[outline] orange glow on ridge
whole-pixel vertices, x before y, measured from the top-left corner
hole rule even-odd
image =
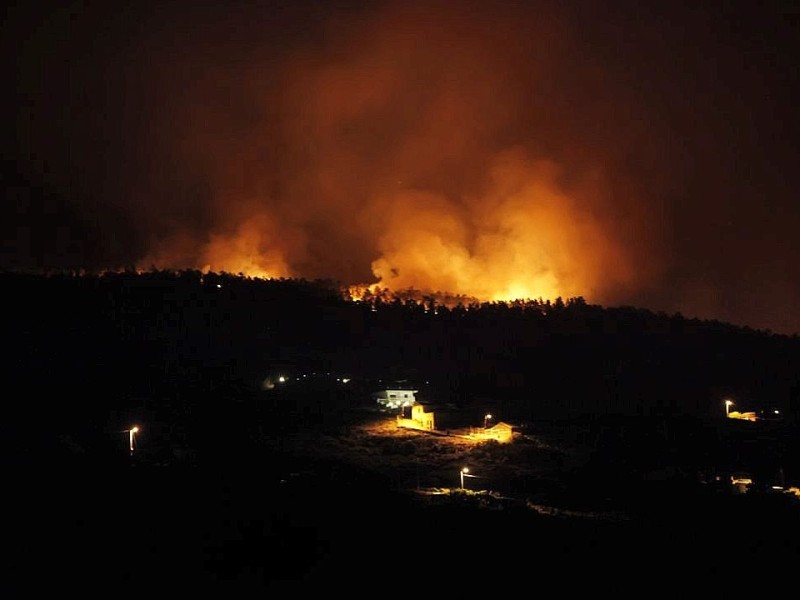
[[[352,28],[333,21],[329,46],[324,53],[287,53],[266,81],[281,93],[266,97],[259,64],[238,70],[230,83],[252,120],[231,109],[227,90],[221,99],[199,82],[188,109],[165,125],[164,152],[202,183],[206,211],[194,221],[185,223],[179,205],[153,219],[152,241],[138,268],[190,268],[264,278],[329,278],[351,287],[351,298],[383,290],[476,300],[481,302],[581,297],[606,304],[645,284],[659,267],[647,246],[650,216],[640,208],[637,189],[615,170],[612,139],[599,148],[583,147],[572,134],[572,118],[533,93],[516,99],[515,90],[538,89],[565,34],[555,22],[544,17],[523,28],[511,13],[495,17],[520,38],[510,37],[472,15],[453,15],[449,7],[412,4],[365,12],[363,26]],[[453,28],[442,28],[432,14],[454,19]],[[212,69],[208,81],[233,77]],[[513,135],[523,122],[526,137]],[[507,98],[498,98],[497,90],[506,90]]]

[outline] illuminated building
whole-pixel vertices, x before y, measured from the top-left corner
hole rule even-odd
[[[372,394],[373,399],[380,405],[387,408],[394,409],[411,406],[416,402],[416,394],[418,390],[400,387],[396,387],[378,391]]]

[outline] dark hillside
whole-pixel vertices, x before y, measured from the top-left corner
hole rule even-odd
[[[333,371],[369,378],[411,378],[430,381],[438,400],[464,406],[492,398],[510,418],[562,419],[603,414],[650,415],[689,415],[712,420],[724,412],[723,398],[736,398],[738,410],[780,410],[784,419],[796,422],[800,416],[800,339],[629,307],[605,308],[586,304],[581,298],[560,302],[496,303],[449,307],[396,299],[392,302],[351,302],[334,283],[297,280],[266,280],[189,272],[109,273],[97,276],[2,274],[7,303],[3,325],[8,345],[7,378],[41,391],[37,401],[78,410],[83,406],[124,406],[136,398],[175,401],[177,386],[197,394],[225,389],[254,391],[270,370],[280,367],[294,372]],[[80,402],[57,402],[68,393],[78,394]]]
[[[798,512],[793,499],[762,493],[733,497],[724,483],[733,470],[751,473],[759,486],[782,479],[787,485],[800,479],[799,413],[800,339],[627,307],[603,308],[582,301],[444,305],[398,298],[353,302],[331,281],[265,280],[189,271],[175,272],[37,275],[11,272],[0,275],[6,295],[3,329],[7,349],[3,375],[7,390],[2,423],[3,457],[14,523],[9,540],[18,550],[13,568],[27,582],[45,565],[66,584],[78,582],[84,561],[98,568],[90,584],[100,591],[125,580],[206,591],[297,590],[300,586],[348,589],[343,572],[386,570],[385,555],[399,552],[439,566],[426,580],[431,590],[473,589],[449,583],[444,564],[514,576],[534,563],[546,578],[569,560],[597,581],[624,566],[663,579],[665,563],[675,583],[706,575],[713,578],[737,560],[758,568],[798,550]],[[354,426],[375,415],[371,392],[396,379],[414,383],[422,397],[475,424],[489,407],[498,419],[517,424],[525,436],[522,444],[462,447],[439,443],[435,437],[394,438],[361,432]],[[421,507],[399,492],[408,482],[452,486],[465,459],[519,501],[562,507],[557,519],[518,509],[490,512],[470,504]],[[751,422],[725,418],[724,398],[735,398],[737,408],[780,417]],[[564,515],[595,515],[599,510],[636,516],[636,521],[612,522]],[[142,423],[134,455],[128,454],[129,426]],[[566,448],[580,448],[574,460]]]

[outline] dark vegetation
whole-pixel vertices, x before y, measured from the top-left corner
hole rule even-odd
[[[629,307],[603,308],[578,299],[505,303],[440,303],[436,296],[380,294],[353,303],[335,281],[257,280],[228,274],[153,271],[92,274],[2,273],[5,398],[2,423],[3,460],[18,552],[14,564],[26,576],[48,568],[76,586],[83,568],[96,567],[91,583],[101,587],[140,580],[226,593],[273,587],[296,591],[307,585],[346,590],[367,571],[412,577],[411,564],[485,568],[509,577],[537,565],[545,572],[566,563],[602,579],[611,569],[660,574],[666,560],[685,575],[722,575],[728,563],[761,564],[797,553],[798,515],[791,501],[752,493],[736,499],[713,490],[715,479],[740,469],[757,475],[759,482],[800,481],[800,338]],[[419,509],[377,462],[326,457],[322,443],[309,453],[297,451],[299,439],[335,439],[372,404],[369,395],[383,381],[412,381],[423,398],[475,424],[487,410],[534,438],[545,431],[588,449],[587,460],[571,469],[553,454],[549,476],[518,475],[504,482],[520,497],[554,499],[581,510],[617,508],[624,489],[627,509],[648,519],[624,523],[549,518],[511,510],[492,512],[454,504]],[[388,439],[373,449],[377,455],[418,459],[432,447]],[[737,409],[780,418],[752,423],[725,419],[724,398],[734,398]],[[429,588],[456,591],[473,587],[455,575],[426,578]],[[472,457],[507,466],[513,455],[485,444]],[[128,456],[126,428],[143,423],[134,457]],[[303,383],[288,388],[276,383],[285,375]]]

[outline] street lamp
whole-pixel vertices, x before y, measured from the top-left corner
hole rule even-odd
[[[493,418],[491,414],[486,414],[484,418],[484,428],[486,429],[488,426],[488,421]]]
[[[133,455],[135,446],[135,435],[139,430],[138,426],[135,426],[130,429],[126,430],[129,434],[129,450],[131,455]]]
[[[725,400],[726,417],[729,417],[730,411],[730,407],[734,404],[732,400],[728,399]]]
[[[461,489],[464,489],[464,478],[467,477],[472,477],[474,478],[478,476],[469,474],[469,468],[467,467],[463,467],[460,471],[461,485]]]

